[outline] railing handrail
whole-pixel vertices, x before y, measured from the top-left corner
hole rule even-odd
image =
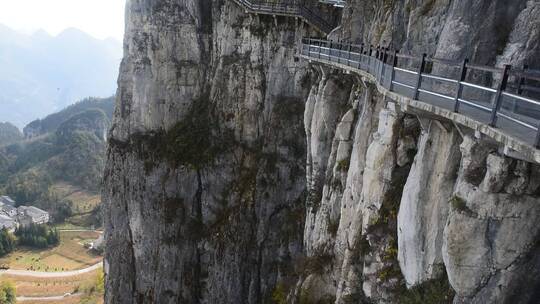
[[[323,17],[326,14],[319,12],[313,7],[308,6],[305,0],[283,1],[275,1],[265,0],[261,1],[243,0],[233,0],[238,4],[255,13],[272,14],[283,14],[302,18],[316,27],[323,32],[327,34],[334,28],[331,22]]]
[[[301,55],[308,46],[307,57],[327,61],[331,64],[338,63],[369,73],[385,88],[396,93],[394,85],[414,91],[411,98],[429,103],[425,98],[418,98],[420,93],[432,95],[455,103],[453,111],[467,115],[466,113],[460,112],[460,103],[473,107],[491,116],[488,123],[468,115],[480,123],[485,123],[493,127],[510,128],[506,125],[498,126],[498,118],[500,117],[536,132],[534,146],[540,150],[540,100],[527,96],[522,96],[521,91],[526,90],[533,93],[540,93],[540,85],[532,86],[529,82],[525,84],[524,79],[540,82],[540,71],[528,69],[526,65],[520,70],[507,65],[502,68],[469,63],[467,59],[461,62],[451,60],[429,57],[425,54],[420,57],[408,54],[402,54],[395,50],[391,50],[377,46],[337,42],[323,39],[303,38],[302,43]],[[466,81],[467,72],[471,70],[485,72],[500,76],[489,78],[498,83],[495,89],[493,85],[489,87]],[[436,75],[429,72],[426,62],[435,62],[452,68],[461,67],[461,76],[457,79],[442,75]],[[423,78],[430,79],[446,83],[446,86],[454,87],[457,91],[455,96],[448,96],[447,93],[435,92],[433,87],[427,88],[421,87]],[[479,96],[492,96],[487,100],[472,101],[462,96],[464,87],[484,91]],[[420,67],[414,70],[398,67],[398,59],[416,60],[420,62]],[[407,83],[396,78],[396,72],[408,73],[415,83]],[[516,101],[536,107],[533,110],[524,107],[520,112],[516,112],[517,107],[521,107]],[[503,101],[504,97],[511,98],[513,102],[511,113],[507,111],[509,105]],[[509,85],[510,79],[517,81],[518,85]],[[387,75],[385,67],[392,70],[391,75]],[[524,136],[521,130],[517,137]]]

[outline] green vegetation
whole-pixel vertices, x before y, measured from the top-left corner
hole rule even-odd
[[[363,257],[371,252],[371,249],[369,241],[364,234],[361,237],[357,237],[353,248],[352,249],[353,254],[354,254],[352,258],[354,260],[359,260],[363,258]]]
[[[224,153],[228,150],[233,139],[232,134],[225,133],[219,135],[215,123],[211,118],[211,110],[206,95],[195,101],[189,112],[182,121],[178,122],[170,130],[162,130],[151,133],[136,134],[131,137],[129,143],[116,141],[112,139],[109,143],[111,147],[124,150],[129,149],[138,154],[141,159],[145,160],[145,170],[148,171],[153,169],[155,165],[163,160],[175,167],[184,167],[196,170],[204,168],[212,164],[217,155]]]
[[[89,110],[101,110],[110,120],[113,115],[115,96],[103,99],[99,98],[87,98],[72,105],[59,112],[50,115],[43,119],[34,121],[28,124],[25,128],[25,134],[32,130],[37,131],[37,134],[46,134],[55,132],[60,126],[60,125],[74,116]]]
[[[402,304],[452,304],[455,293],[448,282],[446,274],[442,274],[440,278],[427,281],[410,289],[407,289],[403,286],[401,291],[398,295],[399,303]]]
[[[14,236],[4,228],[3,227],[0,231],[0,257],[4,256],[7,254],[11,253],[15,248],[16,244]]]
[[[15,287],[13,283],[7,280],[3,280],[0,284],[0,303],[5,304],[12,304],[16,303],[16,291]]]
[[[83,295],[80,302],[82,304],[90,304],[97,303],[98,298],[103,296],[104,290],[104,275],[103,271],[99,271],[95,278],[86,284],[80,287],[80,290],[76,291],[82,291]]]
[[[337,232],[339,228],[339,219],[332,219],[329,214],[327,220],[327,232],[332,236],[336,236]]]
[[[350,164],[348,159],[344,159],[337,162],[337,170],[343,172],[347,172],[349,168]]]
[[[301,267],[305,274],[309,275],[310,274],[319,274],[319,275],[324,273],[326,267],[330,265],[334,259],[334,255],[326,253],[321,249],[313,253],[313,255],[309,257],[306,257],[301,266]]]
[[[401,275],[401,271],[398,264],[396,263],[391,263],[393,264],[387,266],[383,268],[379,271],[377,273],[377,277],[380,281],[385,282],[389,281],[392,278],[400,277]]]
[[[69,193],[59,193],[54,187],[59,184],[68,184],[86,193],[99,193],[104,162],[106,143],[103,137],[107,132],[112,114],[114,101],[112,97],[108,99],[87,99],[65,109],[42,120],[31,123],[25,130],[31,134],[40,134],[40,136],[18,142],[0,148],[0,193],[9,195],[19,204],[32,205],[50,212],[53,222],[60,223],[76,214],[83,216],[78,222],[98,226],[102,225],[93,221],[101,221],[101,216],[93,203],[89,205],[80,206],[77,197],[71,198]]]
[[[58,231],[60,242],[56,247],[34,248],[23,246],[19,246],[11,253],[0,259],[0,264],[9,266],[10,269],[23,270],[43,271],[47,272],[68,271],[80,269],[92,266],[101,261],[103,259],[94,251],[90,251],[85,245],[96,240],[101,234],[94,231]]]
[[[420,13],[419,11],[420,16],[425,16],[433,10],[435,6],[436,2],[436,0],[427,0],[424,5],[420,8]]]
[[[12,177],[7,183],[5,190],[14,200],[20,204],[24,202],[33,202],[43,197],[44,194],[48,192],[48,189],[51,184],[51,179],[49,175],[43,172],[36,170],[28,170]]]
[[[8,145],[9,144],[14,143],[23,139],[23,135],[17,127],[12,124],[8,122],[4,123],[0,122],[0,146]]]
[[[467,207],[467,202],[462,198],[456,195],[450,199],[450,203],[453,209],[461,213],[464,213],[469,215],[473,213],[472,210]]]
[[[37,225],[31,224],[27,226],[20,227],[15,230],[15,234],[17,237],[18,244],[21,245],[36,248],[46,248],[50,246],[55,246],[59,244],[60,240],[59,234],[57,230],[49,227],[45,225]]]
[[[274,289],[272,293],[272,300],[273,300],[275,304],[287,304],[287,298],[286,289],[283,283],[278,283]]]

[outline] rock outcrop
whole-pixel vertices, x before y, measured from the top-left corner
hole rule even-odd
[[[540,165],[504,155],[504,148],[491,139],[474,137],[475,131],[417,110],[401,108],[366,79],[295,59],[296,45],[302,37],[317,34],[294,18],[247,14],[232,1],[190,0],[130,0],[128,6],[125,57],[121,68],[117,105],[110,135],[104,194],[106,209],[106,303],[402,303],[534,303],[540,295],[540,232],[535,220],[540,214]],[[394,1],[348,0],[341,26],[331,34],[334,38],[373,43],[458,60],[469,59],[484,64],[521,63],[538,61],[539,5],[537,1]]]
[[[303,123],[304,103],[309,91],[310,71],[306,63],[295,60],[296,43],[311,32],[292,18],[248,15],[233,1],[168,0],[156,1],[128,0],[124,59],[121,68],[117,104],[110,135],[104,194],[107,253],[105,257],[107,303],[260,303],[271,300],[273,292],[287,294],[297,276],[293,263],[301,258],[306,194],[305,166],[306,150]]]

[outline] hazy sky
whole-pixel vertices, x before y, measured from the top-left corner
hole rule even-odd
[[[17,30],[23,30],[28,32],[43,29],[54,35],[69,27],[75,27],[97,38],[104,39],[109,37],[113,37],[121,41],[123,36],[124,26],[124,8],[126,0],[0,0],[0,23]]]

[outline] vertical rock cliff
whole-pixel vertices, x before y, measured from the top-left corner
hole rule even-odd
[[[307,28],[293,18],[248,15],[233,1],[170,0],[154,1],[128,0],[124,59],[122,64],[114,123],[111,130],[107,169],[105,173],[106,235],[108,249],[105,260],[107,277],[106,303],[261,303],[269,300],[278,282],[289,285],[295,278],[293,263],[301,253],[305,192],[305,138],[302,120],[310,76],[307,64],[294,59],[296,44],[303,36],[310,35]]]
[[[296,18],[248,14],[232,0],[128,0],[127,24],[116,109],[110,136],[104,191],[106,234],[106,303],[533,303],[540,298],[540,227],[535,223],[540,214],[540,165],[506,155],[500,144],[458,124],[409,109],[402,109],[367,79],[296,59],[294,55],[301,37],[320,35]],[[500,1],[396,0],[392,1],[348,0],[340,26],[330,37],[395,47],[416,54],[425,52],[447,59],[461,60],[467,58],[482,64],[539,64],[540,4],[536,1]]]
[[[533,303],[539,299],[540,278],[538,268],[540,230],[532,224],[540,211],[538,175],[540,168],[537,164],[504,155],[502,146],[489,138],[476,138],[474,130],[410,109],[401,109],[395,102],[380,94],[369,80],[342,74],[338,71],[323,67],[317,72],[320,76],[307,100],[308,146],[321,148],[308,150],[308,190],[320,194],[320,200],[309,202],[304,235],[305,250],[309,256],[330,256],[322,272],[312,274],[303,283],[301,292],[313,302],[323,299],[333,303],[357,303],[371,301],[382,303]],[[538,16],[539,3],[534,1],[517,1],[510,3],[502,1],[356,1],[348,1],[343,13],[343,25],[331,34],[333,38],[393,47],[412,54],[426,53],[442,58],[461,60],[468,58],[480,64],[536,64],[540,47],[536,39],[540,25]],[[318,118],[341,110],[334,124],[314,125]],[[310,172],[321,175],[322,184],[310,183]]]

